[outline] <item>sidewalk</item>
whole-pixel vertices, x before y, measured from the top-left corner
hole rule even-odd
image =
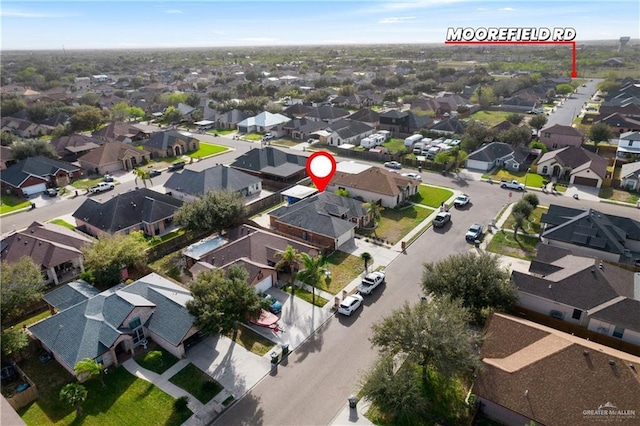
[[[374,425],[364,415],[368,410],[370,406],[370,402],[366,400],[358,401],[355,410],[349,407],[348,402],[345,406],[331,422],[330,425],[334,426],[357,425]]]

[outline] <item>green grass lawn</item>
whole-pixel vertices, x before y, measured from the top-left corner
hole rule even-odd
[[[30,201],[25,199],[10,195],[2,195],[0,198],[0,214],[2,214],[21,209],[30,206]]]
[[[640,198],[640,194],[628,191],[620,190],[609,187],[602,187],[599,193],[599,197],[605,199],[627,203],[636,204]]]
[[[49,221],[49,222],[57,225],[59,225],[72,230],[76,228],[75,226],[69,223],[62,219],[54,219]]]
[[[42,312],[35,314],[13,325],[14,329],[20,329],[24,326],[29,326],[41,320],[50,316],[51,314],[48,308]],[[7,327],[6,323],[2,326]]]
[[[523,171],[512,171],[500,169],[492,174],[486,174],[482,177],[491,178],[495,181],[499,181],[503,179],[509,181],[516,180],[524,184],[529,187],[540,188],[542,187],[544,181],[549,179],[548,177],[540,175],[536,173]]]
[[[321,307],[327,304],[328,300],[323,298],[316,293],[315,296],[315,303],[313,303],[313,299],[314,300],[312,292],[306,290],[296,286],[294,295],[307,302],[312,303],[316,306]],[[286,285],[283,290],[291,294],[291,285]]]
[[[480,121],[490,126],[494,126],[505,120],[510,113],[502,111],[490,111],[480,110],[470,115],[469,119]]]
[[[259,141],[262,139],[263,135],[258,133],[252,133],[242,136],[242,138],[247,140],[254,141]]]
[[[153,262],[148,265],[151,269],[158,273],[172,278],[180,282],[181,274],[181,255],[180,251],[176,251],[157,260]]]
[[[159,374],[163,373],[176,363],[179,360],[174,356],[159,346],[158,347],[141,354],[137,355],[134,359],[141,367]]]
[[[432,213],[433,209],[413,205],[409,207],[401,209],[383,209],[381,213],[381,219],[379,219],[377,229],[373,232],[368,233],[368,236],[376,236],[392,244],[394,244],[401,240],[406,234],[416,227]]]
[[[149,237],[145,237],[150,248],[161,243],[172,239],[182,235],[187,232],[183,229],[177,229],[161,236]]]
[[[223,386],[192,364],[191,363],[187,365],[175,375],[169,379],[170,382],[187,391],[202,403],[205,404],[223,390]]]
[[[327,257],[325,267],[331,272],[331,279],[328,285],[324,283],[318,286],[321,289],[335,295],[343,289],[348,284],[359,275],[364,272],[364,261],[359,257],[340,251],[334,251],[331,255]]]
[[[383,146],[387,148],[391,154],[394,154],[406,150],[405,144],[404,143],[404,139],[395,138],[391,138],[391,139],[383,143]]]
[[[199,149],[195,151],[188,153],[187,155],[192,158],[197,159],[201,159],[210,156],[225,152],[229,150],[229,148],[225,146],[213,144],[203,142],[199,142]]]
[[[303,141],[298,140],[286,139],[277,139],[271,141],[270,144],[276,146],[292,147],[297,145]]]
[[[547,207],[538,206],[531,215],[528,220],[525,220],[523,228],[525,228],[518,231],[519,233],[523,232],[527,234],[539,234],[541,229],[541,216],[548,211]],[[507,219],[503,225],[503,228],[510,230],[513,230],[514,219],[512,214]]]
[[[243,326],[239,326],[234,338],[233,332],[226,335],[228,337],[236,343],[251,352],[260,356],[263,356],[273,348],[274,343],[249,328]]]
[[[514,237],[513,232],[507,231],[497,231],[487,246],[487,250],[495,253],[522,259],[530,261],[534,259],[536,255],[536,247],[538,243],[538,238],[523,235],[519,232],[516,240]]]
[[[237,132],[236,131],[236,129],[213,129],[215,130],[210,130],[206,132],[209,134],[213,134],[226,135]]]
[[[424,205],[434,208],[439,208],[441,204],[450,198],[453,194],[453,192],[447,189],[421,184],[418,189],[418,193],[411,198],[413,202]]]
[[[87,399],[82,406],[83,411],[80,417],[76,417],[75,410],[62,404],[57,397],[62,384],[50,388],[43,392],[40,383],[36,382],[40,392],[39,399],[18,411],[26,425],[93,425],[100,426],[141,425],[179,425],[192,415],[190,409],[179,412],[175,411],[173,407],[174,398],[163,392],[153,384],[137,378],[129,373],[122,367],[111,367],[108,374],[103,377],[107,388],[103,388],[99,380],[90,380],[84,384],[88,392]],[[53,363],[44,366],[45,378],[49,378]]]
[[[96,177],[98,178],[88,179],[80,179],[75,181],[71,183],[71,187],[72,186],[78,189],[87,189],[92,187],[103,181],[103,177]]]

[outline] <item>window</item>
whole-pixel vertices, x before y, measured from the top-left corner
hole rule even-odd
[[[633,145],[633,141],[629,141],[628,144],[629,148],[630,147]]]
[[[574,309],[572,316],[572,319],[580,320],[582,312],[582,311],[578,309]]]
[[[544,135],[545,138],[549,138],[551,137],[551,133],[545,132]]]
[[[304,231],[302,233],[302,238],[303,240],[307,240],[307,233],[308,232]]]
[[[620,338],[622,338],[624,332],[624,328],[617,326],[616,326],[613,333],[613,337]]]
[[[542,174],[547,174],[548,172],[548,167],[546,166],[545,165],[542,169]]]
[[[139,317],[136,317],[130,321],[129,324],[129,328],[133,330],[141,326],[141,321]]]

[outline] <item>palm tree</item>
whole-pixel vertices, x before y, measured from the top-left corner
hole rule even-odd
[[[283,252],[277,254],[281,259],[276,263],[275,267],[277,271],[288,270],[290,273],[289,284],[291,284],[292,292],[293,294],[294,290],[294,283],[296,275],[296,270],[298,266],[300,258],[300,254],[295,248],[288,244],[286,248]]]
[[[75,365],[74,370],[79,379],[80,379],[82,375],[82,379],[86,378],[89,379],[95,377],[99,377],[102,385],[105,388],[105,384],[103,378],[103,371],[102,364],[98,363],[94,360],[90,358],[84,358]]]
[[[368,265],[373,259],[372,255],[370,253],[366,252],[365,252],[361,254],[361,258],[364,262],[365,273],[369,272],[368,271]]]
[[[87,391],[85,387],[80,384],[76,383],[69,383],[62,388],[59,394],[59,399],[63,402],[75,408],[78,417],[81,413],[81,406],[87,398]]]
[[[375,228],[377,228],[377,222],[376,222],[381,216],[381,207],[374,201],[370,201],[372,202],[367,203],[367,214],[368,214],[373,218],[374,222],[374,235],[377,235]]]
[[[525,215],[519,212],[515,212],[513,213],[514,223],[514,239],[517,239],[517,235],[518,229],[522,229],[525,219]]]
[[[145,170],[139,168],[135,168],[132,172],[136,175],[135,180],[135,185],[137,186],[138,179],[141,179],[143,183],[144,187],[147,187],[146,183],[147,179],[151,184],[153,184],[149,172]]]
[[[301,259],[303,267],[297,274],[297,278],[304,283],[310,285],[312,288],[312,304],[315,304],[315,289],[324,277],[325,269],[323,266],[324,262],[322,255],[312,257],[307,253],[301,253]]]

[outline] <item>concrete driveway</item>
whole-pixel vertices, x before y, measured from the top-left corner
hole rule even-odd
[[[564,195],[568,197],[573,197],[576,193],[580,200],[600,201],[598,195],[601,189],[593,187],[581,185],[570,185],[565,192]]]

